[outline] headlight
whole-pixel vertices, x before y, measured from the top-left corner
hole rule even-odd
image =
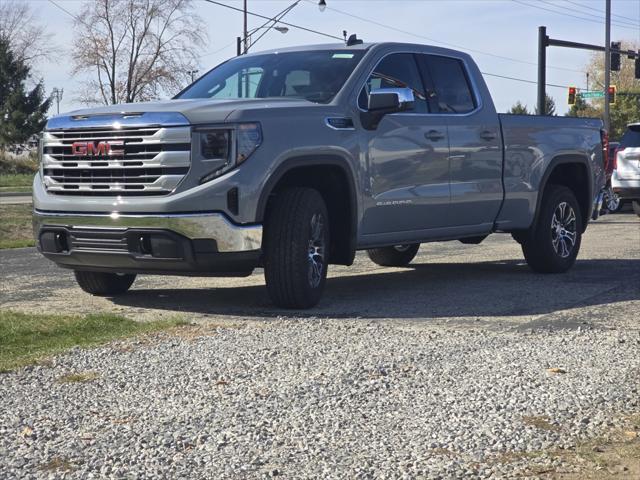
[[[200,132],[200,149],[203,159],[209,160],[222,159],[226,160],[230,157],[231,133],[229,130],[211,130],[211,131]]]
[[[201,184],[216,178],[244,162],[258,147],[262,141],[262,133],[259,123],[238,124],[235,129],[221,128],[199,128],[194,131],[195,139],[194,146],[197,150],[194,154],[194,159],[205,164],[209,172],[199,180]]]
[[[246,124],[239,124],[237,131],[237,158],[236,162],[238,165],[245,161],[260,145],[262,141],[262,134],[260,126],[258,123],[250,123]]]

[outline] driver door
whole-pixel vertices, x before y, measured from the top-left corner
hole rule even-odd
[[[415,99],[413,110],[385,115],[375,130],[362,130],[366,142],[363,146],[368,176],[367,191],[363,200],[365,206],[362,228],[363,235],[385,235],[385,239],[394,233],[426,230],[446,226],[450,199],[449,170],[449,145],[447,128],[442,119],[429,114],[430,108],[423,79],[414,54],[410,53],[395,53],[383,58],[370,76],[359,97],[359,108],[366,109],[369,92],[374,89],[395,88],[412,88]]]

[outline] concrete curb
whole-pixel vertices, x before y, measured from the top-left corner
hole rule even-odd
[[[0,192],[0,197],[6,197],[25,196],[31,196],[31,192]]]

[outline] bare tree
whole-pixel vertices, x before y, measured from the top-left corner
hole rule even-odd
[[[189,71],[196,68],[198,61],[198,53],[206,42],[205,28],[201,18],[194,12],[192,0],[92,0],[84,4],[77,18],[72,58],[74,74],[88,74],[92,77],[84,83],[84,88],[79,99],[88,104],[113,104],[156,99],[160,94],[171,94],[180,90],[189,80]]]
[[[29,4],[23,0],[0,0],[0,39],[8,43],[10,49],[17,58],[32,68],[37,60],[57,51],[56,47],[51,40],[53,35],[46,32],[44,26],[38,22],[37,16],[31,9]]]

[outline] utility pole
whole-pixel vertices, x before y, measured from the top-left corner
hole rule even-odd
[[[60,89],[56,87],[54,87],[52,91],[52,96],[56,99],[57,111],[57,115],[59,115],[60,111],[59,106],[63,96],[63,89]]]
[[[610,41],[611,27],[611,0],[606,0],[606,10],[605,41],[605,75],[604,98],[604,126],[606,131],[609,132],[610,128],[610,107],[609,103],[610,99],[609,90],[610,85],[611,53],[611,45]]]
[[[244,27],[243,31],[244,47],[243,52],[245,55],[248,51],[249,45],[248,24],[247,0],[244,0]]]
[[[589,72],[586,72],[586,90],[589,91],[589,80],[590,76]]]
[[[548,45],[548,38],[546,32],[546,26],[539,26],[538,37],[538,68],[537,101],[537,109],[538,115],[546,115],[546,49]]]

